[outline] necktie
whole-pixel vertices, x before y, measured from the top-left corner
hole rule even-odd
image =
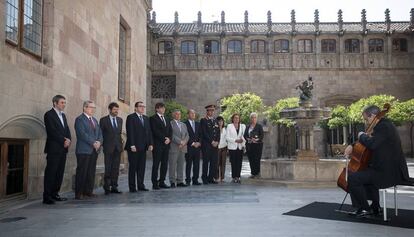
[[[95,125],[93,121],[92,122],[92,117],[89,117],[89,123],[92,129],[95,129]]]
[[[115,117],[111,119],[113,120],[113,128],[116,129],[117,127],[117,125]]]
[[[63,127],[65,127],[64,122],[63,116],[63,112],[59,111],[61,112],[59,112],[60,116],[59,118],[61,122]]]
[[[166,126],[166,122],[163,115],[162,117],[161,115],[161,118],[164,124],[164,126]]]
[[[181,134],[181,127],[179,122],[177,120],[176,123],[179,129],[179,130]]]
[[[194,121],[191,121],[191,126],[194,133],[195,133],[195,128]]]
[[[140,119],[142,125],[144,126],[144,121],[142,115],[139,115],[139,119]]]

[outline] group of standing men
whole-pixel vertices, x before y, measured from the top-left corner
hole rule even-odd
[[[203,155],[202,180],[203,184],[216,183],[215,179],[217,170],[218,148],[220,137],[220,131],[214,115],[215,105],[209,105],[205,107],[207,112],[206,117],[199,122],[195,121],[196,115],[195,111],[190,109],[188,113],[188,120],[181,123],[181,112],[177,110],[173,111],[172,120],[165,117],[165,106],[162,102],[155,105],[156,113],[150,118],[144,115],[145,109],[144,103],[140,101],[135,103],[135,112],[127,116],[126,125],[127,140],[124,148],[121,136],[123,123],[122,118],[118,117],[119,105],[113,102],[108,105],[109,115],[102,117],[99,122],[93,115],[96,107],[93,101],[84,101],[83,106],[83,112],[75,119],[75,130],[77,139],[75,152],[77,160],[75,187],[75,198],[79,200],[96,196],[93,192],[95,181],[96,163],[98,156],[103,147],[105,168],[104,183],[105,194],[116,193],[121,193],[118,189],[118,179],[121,153],[125,148],[128,154],[129,167],[128,176],[129,192],[148,191],[144,184],[147,151],[152,151],[153,157],[153,163],[151,179],[154,190],[187,186],[191,184],[200,185],[199,179],[200,161],[201,151]],[[59,196],[59,192],[63,179],[68,149],[71,144],[71,134],[64,111],[66,104],[66,98],[61,95],[57,95],[52,98],[53,108],[45,113],[44,119],[47,135],[45,150],[47,163],[45,171],[44,183],[43,204],[53,204],[57,201],[66,201],[66,198]],[[170,187],[165,182],[168,169],[169,175]],[[184,179],[184,160],[186,178]]]

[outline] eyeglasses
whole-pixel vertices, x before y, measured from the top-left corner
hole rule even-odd
[[[95,109],[97,107],[93,106],[87,106],[87,108],[91,108]]]
[[[147,106],[143,105],[138,105],[138,107],[146,108],[145,107]]]

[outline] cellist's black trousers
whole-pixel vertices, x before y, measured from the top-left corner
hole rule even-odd
[[[375,175],[373,170],[367,169],[367,170],[355,172],[353,173],[349,173],[348,178],[348,189],[351,196],[352,203],[354,207],[361,208],[365,210],[370,210],[370,207],[368,203],[368,199],[372,201],[372,207],[377,208],[379,207],[379,190],[374,184],[374,179]]]

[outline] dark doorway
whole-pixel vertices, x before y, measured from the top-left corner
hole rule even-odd
[[[5,198],[17,196],[26,194],[27,190],[28,157],[28,140],[0,140],[0,198]]]

